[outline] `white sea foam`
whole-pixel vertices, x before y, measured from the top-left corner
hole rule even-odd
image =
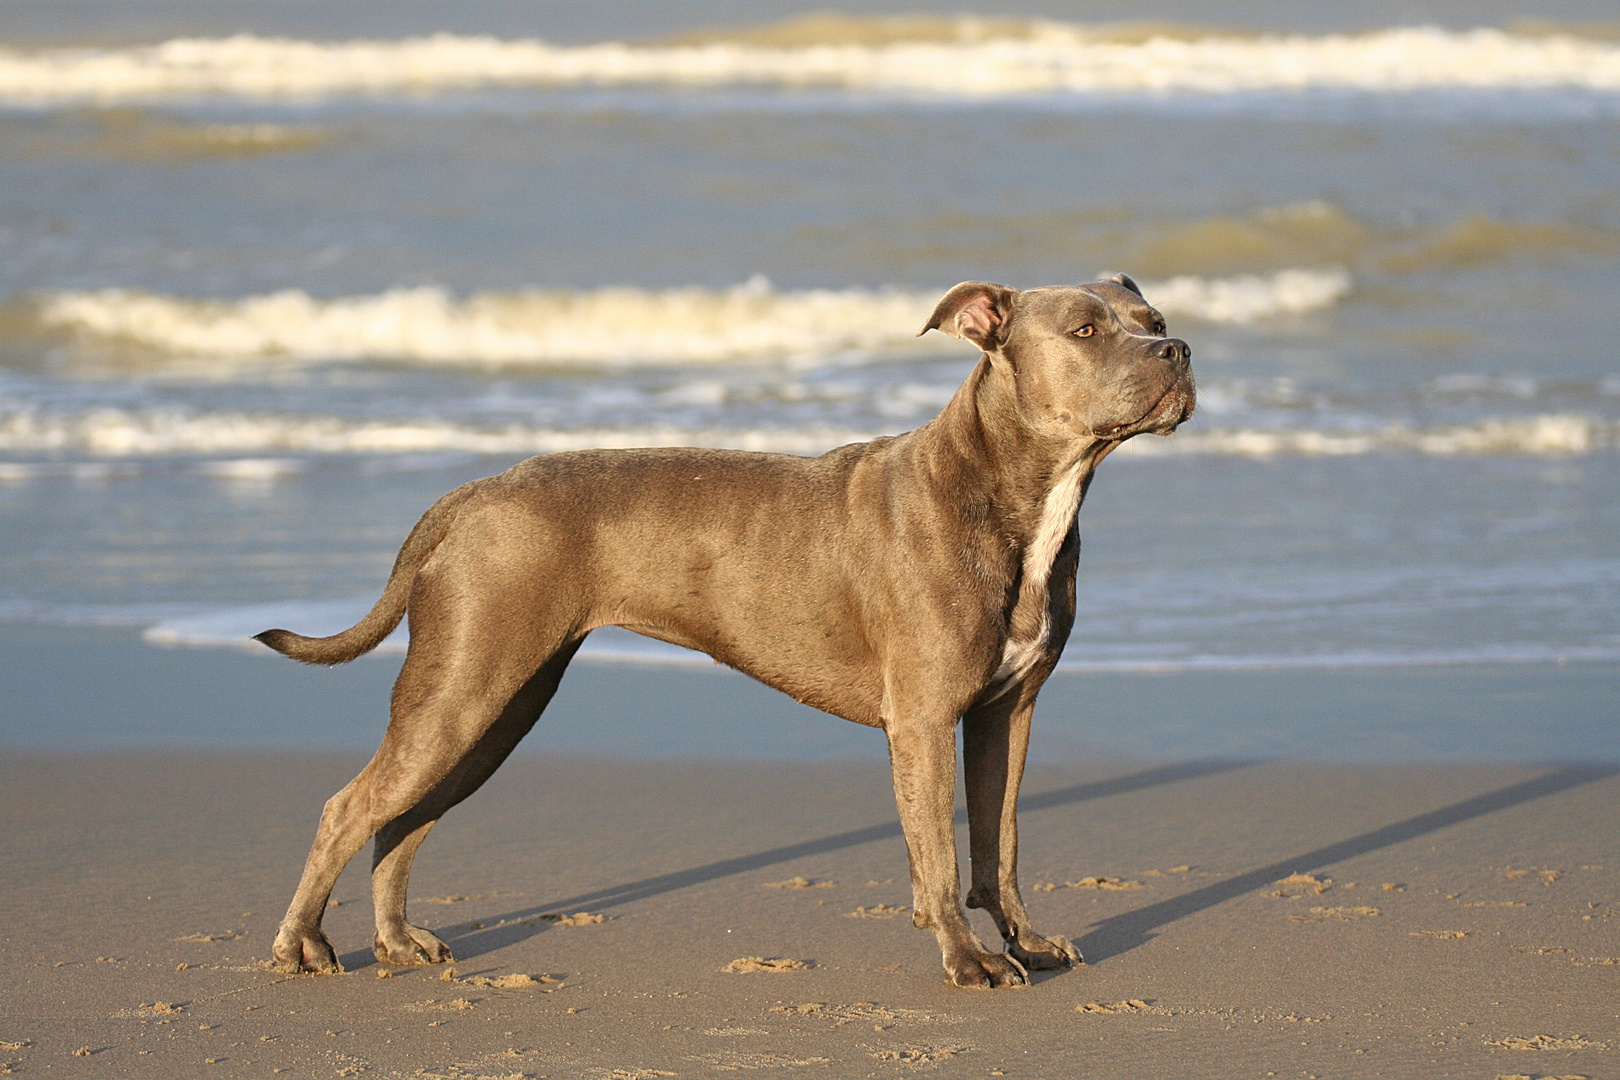
[[[816,455],[841,444],[869,439],[892,431],[826,425],[758,428],[657,425],[560,429],[526,425],[480,426],[435,419],[361,420],[322,415],[114,408],[56,412],[36,407],[7,408],[0,402],[0,452],[21,457],[49,455],[111,460],[151,457],[244,458],[248,460],[204,463],[203,470],[223,480],[267,483],[300,470],[286,455],[395,455],[461,453],[514,456],[599,447],[703,446]],[[1470,423],[1427,427],[1394,423],[1367,430],[1301,428],[1200,430],[1195,424],[1168,438],[1142,436],[1127,442],[1120,452],[1133,458],[1184,455],[1252,457],[1285,456],[1357,456],[1382,452],[1447,456],[1524,455],[1586,455],[1620,446],[1620,420],[1565,413],[1486,418]],[[18,464],[13,472],[0,474],[0,481],[20,482],[64,472],[65,466]]]
[[[939,347],[915,336],[945,290],[776,290],[761,276],[728,290],[685,288],[659,291],[629,288],[476,293],[462,300],[439,288],[397,289],[369,296],[318,299],[298,290],[233,300],[200,300],[116,289],[45,294],[38,301],[38,317],[44,325],[180,356],[302,362],[377,358],[441,364],[624,365],[713,363],[758,360],[814,361],[852,352],[886,353]],[[1348,272],[1330,269],[1287,269],[1271,275],[1214,279],[1183,277],[1142,284],[1146,293],[1168,316],[1238,324],[1330,308],[1350,293]]]
[[[154,620],[143,629],[142,637],[152,643],[165,646],[224,647],[268,651],[263,645],[253,640],[253,635],[272,628],[284,628],[310,636],[324,636],[337,633],[357,623],[375,603],[375,597],[343,597],[330,600],[299,600],[185,612]],[[409,640],[403,626],[391,634],[378,649],[385,653],[403,653]]]
[[[959,34],[957,40],[905,40],[764,47],[739,41],[656,47],[608,43],[577,47],[449,34],[390,41],[319,42],[244,35],[220,39],[181,39],[130,48],[0,49],[0,102],[29,106],[157,101],[212,96],[267,100],[308,99],[339,95],[417,95],[477,88],[619,86],[823,88],[913,97],[983,99],[1061,94],[1227,94],[1236,92],[1344,89],[1376,93],[1449,88],[1508,90],[1562,88],[1620,91],[1620,50],[1613,43],[1560,34],[1529,36],[1488,29],[1392,28],[1354,35],[1241,37],[1164,35],[1123,42],[1083,26],[1037,21],[1006,37]]]

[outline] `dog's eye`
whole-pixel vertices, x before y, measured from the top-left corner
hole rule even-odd
[[[1153,325],[1153,332],[1155,335],[1162,336],[1166,333],[1167,328],[1165,323],[1162,321],[1156,321]]]
[[[1074,337],[1086,338],[1092,336],[1095,332],[1095,328],[1093,324],[1086,324],[1072,332]]]

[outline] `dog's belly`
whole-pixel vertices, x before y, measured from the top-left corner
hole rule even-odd
[[[756,642],[717,642],[711,633],[687,633],[667,623],[657,625],[628,619],[614,624],[669,643],[699,651],[794,698],[799,702],[866,726],[881,727],[881,680],[869,658],[810,648],[761,649]]]
[[[863,626],[863,613],[836,551],[808,549],[776,535],[718,539],[713,531],[695,537],[668,533],[660,545],[646,547],[634,567],[620,566],[594,621],[615,625],[701,652],[807,704],[860,723],[878,725],[882,692],[881,663]],[[766,573],[791,558],[792,573]]]

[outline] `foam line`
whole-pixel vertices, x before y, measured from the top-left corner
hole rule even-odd
[[[380,455],[458,453],[514,456],[603,447],[705,446],[817,455],[838,445],[873,438],[893,431],[822,426],[750,428],[644,427],[557,429],[516,424],[482,427],[436,419],[356,420],[335,416],[173,410],[98,409],[77,413],[27,407],[9,411],[0,401],[0,452],[21,457],[55,456],[110,460],[173,457],[212,458],[196,467],[221,483],[270,483],[298,473],[302,466],[288,455]],[[1426,427],[1393,423],[1372,430],[1296,429],[1201,429],[1197,422],[1167,438],[1141,436],[1126,443],[1119,452],[1127,456],[1333,457],[1387,453],[1458,457],[1497,455],[1587,455],[1620,447],[1620,422],[1571,412],[1510,417],[1488,417],[1474,422]],[[50,462],[0,462],[0,483],[20,483],[56,476],[102,480],[115,473]]]
[[[570,48],[539,41],[444,34],[399,40],[312,41],[242,35],[225,38],[187,38],[128,48],[0,49],[0,103],[39,107],[88,103],[109,104],[217,97],[274,101],[319,99],[339,95],[407,96],[501,87],[809,88],[922,98],[983,100],[1068,94],[1206,95],[1272,91],[1347,90],[1378,93],[1424,90],[1620,90],[1620,50],[1612,43],[1564,34],[1522,35],[1486,28],[1462,31],[1416,26],[1320,36],[1156,35],[1140,41],[1115,41],[1096,27],[1033,21],[991,37],[959,33],[956,40],[902,40],[769,46],[739,41],[648,47],[612,42]]]
[[[1512,643],[1484,644],[1446,650],[1345,650],[1298,654],[1266,653],[1184,655],[1172,644],[1155,657],[1151,648],[1129,659],[1087,656],[1084,647],[1070,646],[1057,667],[1058,673],[1240,670],[1511,663],[1611,662],[1620,660],[1620,648],[1576,644]],[[142,637],[153,644],[169,647],[224,648],[265,651],[251,636],[271,626],[284,626],[310,635],[336,632],[358,620],[370,606],[370,599],[357,597],[336,601],[297,601],[167,617],[145,628]],[[637,665],[715,668],[714,661],[704,654],[650,639],[613,626],[594,631],[576,656],[580,661]],[[376,650],[384,654],[403,655],[409,643],[405,630],[400,628]]]
[[[1254,457],[1291,456],[1358,456],[1373,453],[1414,453],[1437,456],[1539,455],[1584,455],[1620,445],[1620,422],[1579,414],[1545,414],[1515,417],[1490,417],[1471,423],[1426,427],[1397,423],[1371,430],[1265,429],[1185,430],[1168,439],[1134,439],[1119,451],[1133,456],[1200,455]]]

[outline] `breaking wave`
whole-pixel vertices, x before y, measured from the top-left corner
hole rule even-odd
[[[776,290],[759,277],[727,291],[690,288],[656,291],[628,288],[480,293],[459,300],[441,288],[396,289],[370,296],[318,299],[298,290],[227,301],[190,299],[117,289],[46,294],[37,301],[37,318],[44,326],[182,356],[303,361],[390,359],[432,363],[594,365],[684,364],[770,359],[818,359],[850,352],[917,349],[916,334],[945,290]],[[1185,276],[1144,284],[1144,291],[1167,315],[1239,324],[1331,307],[1350,293],[1353,282],[1341,269],[1290,269],[1269,275],[1211,279]]]
[[[278,455],[382,455],[462,453],[512,456],[601,447],[703,446],[816,455],[836,446],[893,432],[831,426],[748,428],[658,426],[561,429],[516,424],[481,426],[434,419],[364,420],[325,416],[105,408],[75,413],[0,405],[0,452],[25,458],[53,455],[116,461],[155,457],[223,457],[198,467],[221,481],[267,482],[300,471],[301,465]],[[1119,452],[1136,458],[1193,455],[1248,457],[1291,456],[1351,456],[1386,453],[1444,456],[1527,455],[1584,455],[1620,447],[1620,421],[1575,414],[1547,414],[1516,417],[1494,417],[1464,424],[1425,426],[1392,423],[1372,430],[1292,429],[1184,429],[1170,438],[1133,438]],[[0,462],[0,482],[23,482],[40,476],[79,475],[55,462]],[[111,474],[93,469],[87,475],[99,480]]]
[[[120,290],[56,293],[42,298],[38,316],[45,325],[133,343],[167,353],[238,358],[260,357],[304,361],[379,358],[437,363],[510,364],[683,364],[830,354],[910,343],[939,296],[899,291],[821,290],[778,292],[758,278],[728,291],[691,288],[656,291],[628,288],[480,293],[459,300],[440,287],[396,289],[370,296],[318,299],[298,290],[228,301],[204,301]]]
[[[1124,36],[1108,28],[1050,22],[935,20],[910,32],[832,33],[760,38],[745,32],[695,43],[639,46],[613,42],[582,46],[444,34],[409,39],[321,42],[244,35],[214,39],[188,38],[129,48],[0,49],[0,102],[30,107],[222,97],[263,100],[306,100],[342,95],[419,95],[488,88],[637,86],[695,88],[738,86],[836,90],[920,98],[980,100],[1070,94],[1204,95],[1264,91],[1348,90],[1375,93],[1442,89],[1537,90],[1568,88],[1609,93],[1620,90],[1620,47],[1562,32],[1540,34],[1416,27],[1320,36],[1256,36],[1157,27]]]
[[[1311,265],[1346,265],[1359,274],[1401,274],[1471,270],[1513,262],[1554,265],[1582,258],[1612,258],[1620,249],[1620,230],[1596,220],[1518,220],[1473,214],[1446,223],[1408,226],[1381,225],[1353,216],[1331,202],[1316,200],[1263,209],[1248,217],[1219,216],[1157,226],[1136,249],[1123,253],[1123,263],[1149,274],[1192,273],[1208,276],[1265,268]]]
[[[1340,268],[1318,269],[1287,269],[1268,275],[1245,274],[1221,279],[1184,275],[1157,282],[1140,283],[1145,295],[1167,316],[1189,316],[1213,323],[1246,324],[1280,316],[1304,314],[1333,307],[1352,292],[1352,275]]]

